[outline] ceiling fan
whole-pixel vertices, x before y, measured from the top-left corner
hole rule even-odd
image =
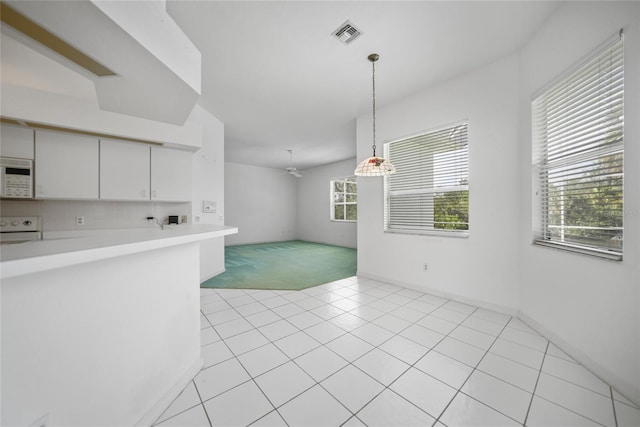
[[[292,150],[289,149],[288,151],[290,155],[290,166],[285,169],[287,173],[297,178],[299,178],[303,176],[297,169],[297,168],[293,166],[292,154]]]

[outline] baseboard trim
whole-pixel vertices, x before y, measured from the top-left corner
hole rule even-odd
[[[186,387],[189,383],[202,369],[204,365],[202,357],[198,357],[192,366],[188,368],[175,384],[164,394],[136,424],[136,426],[147,427],[153,424]]]
[[[444,292],[425,286],[421,286],[381,276],[372,275],[364,273],[357,271],[356,276],[389,284],[396,285],[448,299],[451,299],[463,303],[494,311],[511,316],[517,316],[518,312],[517,310],[513,308],[491,303],[481,300],[465,297],[457,294]]]
[[[615,374],[601,364],[595,361],[582,351],[558,335],[552,330],[545,327],[524,312],[518,311],[518,317],[564,352],[574,359],[588,370],[625,397],[640,407],[640,391],[637,385],[635,386],[629,382]]]
[[[201,284],[206,281],[225,272],[226,270],[227,269],[223,268],[222,269],[210,275],[203,277],[205,278],[200,278],[200,284]]]
[[[640,390],[635,386],[592,359],[585,353],[568,342],[551,330],[545,327],[522,311],[490,303],[432,289],[426,286],[420,286],[385,277],[362,273],[358,271],[357,276],[363,278],[407,288],[487,309],[516,317],[520,319],[537,332],[555,345],[622,395],[635,404],[640,406]]]

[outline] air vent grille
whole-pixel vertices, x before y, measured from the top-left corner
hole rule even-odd
[[[342,24],[339,28],[332,33],[336,38],[345,44],[349,44],[359,37],[363,33],[358,29],[351,23],[351,22],[347,21]]]

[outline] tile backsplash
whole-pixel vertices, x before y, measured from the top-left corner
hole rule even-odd
[[[184,214],[191,220],[191,203],[163,203],[141,202],[91,201],[26,200],[1,200],[0,205],[0,216],[41,216],[43,231],[82,230],[128,228],[158,227],[154,222],[147,222],[146,217],[151,216],[164,219],[169,215],[179,215],[179,221]],[[84,217],[84,225],[76,225],[76,219],[80,216]]]

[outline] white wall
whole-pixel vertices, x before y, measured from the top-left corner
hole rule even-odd
[[[265,242],[292,240],[297,238],[296,224],[297,220],[297,178],[286,174],[282,170],[230,163],[225,163],[224,181],[226,204],[226,224],[235,226],[239,228],[239,233],[225,238],[226,245],[232,245]]]
[[[636,2],[568,2],[559,9],[521,52],[392,105],[378,109],[378,141],[386,141],[468,118],[469,122],[470,156],[470,238],[463,239],[387,234],[383,232],[382,179],[359,178],[358,266],[360,274],[515,312],[627,397],[640,403],[640,220],[640,195],[632,184],[640,181],[640,121],[640,4]],[[622,28],[625,32],[625,209],[624,262],[612,262],[531,245],[531,151],[530,102],[535,93]],[[358,161],[370,155],[370,115],[358,117]],[[421,271],[424,262],[429,264],[429,272]]]
[[[518,238],[521,265],[520,284],[521,316],[628,397],[640,403],[640,272],[640,195],[636,185],[640,180],[640,104],[640,2],[566,2],[522,51],[520,117],[522,123],[520,137],[521,156],[518,165],[519,191],[513,194],[521,207]],[[535,93],[599,46],[624,26],[625,57],[625,171],[624,262],[612,262],[531,245],[531,161],[531,134],[530,103]]]
[[[108,229],[113,228],[153,228],[158,226],[153,222],[146,222],[146,216],[163,217],[170,215],[190,215],[191,209],[191,203],[122,202],[107,201],[33,200],[25,201],[13,200],[1,200],[0,212],[1,216],[39,216],[42,220],[43,231],[80,230]],[[80,226],[75,223],[75,216],[84,216],[85,224]]]
[[[303,240],[340,246],[355,248],[357,244],[356,234],[357,224],[353,222],[330,221],[330,180],[352,176],[356,166],[355,158],[310,169],[305,169],[303,178],[298,179],[297,212],[298,238]]]
[[[192,203],[117,202],[113,201],[20,200],[3,200],[1,204],[1,216],[38,216],[42,218],[42,231],[81,230],[123,228],[158,227],[154,222],[147,222],[145,218],[149,216],[164,218],[170,215],[186,216],[191,223],[224,225],[224,124],[197,105],[189,118],[189,123],[197,123],[203,130],[202,148],[193,154],[192,171],[171,170],[164,173],[192,173]],[[202,253],[201,264],[201,279],[205,280],[224,271],[224,238],[201,242]],[[202,200],[216,201],[216,213],[202,213]],[[86,224],[78,226],[75,221],[76,216],[83,216]]]
[[[201,368],[198,272],[198,245],[193,243],[11,278],[1,282],[2,366],[2,426],[31,426],[44,415],[49,415],[47,426],[119,426],[150,425]]]
[[[2,49],[2,114],[11,117],[126,137],[167,142],[171,145],[184,145],[195,151],[192,171],[166,171],[166,173],[192,173],[192,203],[111,202],[97,201],[20,201],[2,200],[2,216],[34,215],[42,217],[44,231],[147,227],[156,227],[155,223],[146,223],[145,216],[165,217],[169,215],[186,215],[193,224],[196,214],[202,224],[224,224],[224,124],[197,104],[183,127],[100,110],[93,85],[89,79],[13,39],[3,33],[1,37]],[[224,271],[224,249],[223,238],[202,243],[201,279]],[[201,213],[202,200],[213,200],[217,202],[216,214]],[[85,226],[75,225],[75,216],[85,216]]]
[[[3,117],[15,118],[30,122],[88,131],[127,138],[166,143],[172,145],[195,150],[201,147],[202,130],[198,123],[188,121],[182,126],[101,110],[92,84],[89,79],[9,37],[3,32],[0,36],[0,54],[1,87],[0,112]]]
[[[383,180],[379,178],[358,178],[359,213],[357,234],[358,258],[358,274],[401,284],[442,295],[453,296],[460,300],[513,312],[518,305],[518,261],[515,250],[518,225],[518,160],[518,56],[511,56],[394,104],[377,109],[377,131],[379,150],[382,143],[467,119],[469,126],[470,169],[469,173],[470,199],[469,215],[470,227],[468,238],[440,237],[383,233]],[[357,128],[358,162],[371,155],[371,115],[358,117]],[[428,272],[423,270],[424,263],[428,263]]]
[[[193,159],[192,182],[192,212],[191,223],[224,225],[225,200],[224,193],[224,124],[215,117],[199,106],[196,106],[192,115],[193,120],[197,120],[202,126],[203,131],[202,148],[195,153]],[[221,237],[200,243],[201,250],[200,265],[200,278],[201,282],[224,271],[224,238]],[[202,204],[204,200],[216,202],[216,213],[203,212]]]

